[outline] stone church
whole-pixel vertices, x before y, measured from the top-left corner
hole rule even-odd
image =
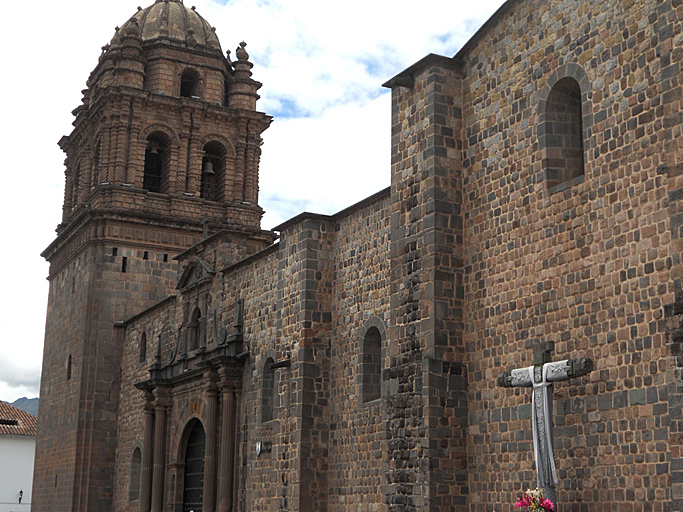
[[[683,510],[683,264],[683,2],[679,0],[508,0],[452,58],[430,54],[384,84],[392,92],[391,187],[331,216],[304,212],[270,231],[262,229],[258,192],[262,135],[273,119],[256,108],[259,87],[244,43],[227,55],[208,21],[178,0],[157,0],[124,23],[103,51],[75,113],[74,130],[58,142],[66,154],[64,207],[56,238],[43,254],[51,266],[34,488],[34,511],[248,512],[255,511],[510,512],[519,492],[537,485],[531,390],[498,386],[499,374],[548,360],[591,359],[593,370],[553,386],[557,506],[564,512],[666,512]]]

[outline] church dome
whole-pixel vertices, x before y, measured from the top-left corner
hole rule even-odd
[[[181,0],[156,0],[154,4],[144,9],[140,8],[136,14],[121,27],[117,31],[112,41],[112,46],[116,46],[122,38],[123,34],[136,29],[144,42],[160,39],[168,40],[180,45],[194,48],[198,46],[212,48],[220,50],[220,44],[212,26],[196,12],[195,7],[187,8]]]

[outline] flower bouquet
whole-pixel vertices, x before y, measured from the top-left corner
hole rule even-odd
[[[554,505],[549,499],[545,498],[542,489],[535,488],[537,489],[529,489],[521,496],[520,496],[515,504],[515,508],[520,508],[523,512],[544,511],[554,511]]]

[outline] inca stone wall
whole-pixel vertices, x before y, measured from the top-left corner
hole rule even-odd
[[[644,502],[654,503],[654,510],[670,510],[672,498],[678,498],[672,478],[677,458],[678,432],[672,419],[680,415],[679,405],[672,407],[670,394],[679,387],[673,384],[671,342],[663,315],[665,305],[675,302],[671,268],[679,263],[679,251],[671,244],[666,175],[659,166],[679,162],[680,152],[672,140],[679,137],[681,30],[682,9],[678,2],[514,2],[495,21],[495,29],[467,45],[463,58],[463,149],[466,256],[466,335],[469,399],[468,460],[472,511],[484,511],[513,501],[517,492],[536,485],[530,431],[530,398],[528,390],[506,390],[495,387],[495,376],[503,369],[529,366],[535,349],[552,348],[555,358],[591,357],[597,369],[579,382],[556,384],[555,445],[560,482],[558,498],[563,510],[606,509],[643,510]],[[582,86],[585,177],[556,193],[549,193],[539,126],[544,101],[555,82],[569,76]]]
[[[364,510],[377,510],[382,502],[384,415],[382,399],[362,405],[358,399],[360,344],[359,337],[368,324],[384,331],[389,301],[387,284],[388,196],[386,191],[334,217],[305,216],[282,226],[280,243],[218,273],[210,286],[211,304],[216,305],[218,324],[232,326],[237,316],[237,300],[244,300],[244,337],[250,353],[243,378],[237,460],[239,503],[250,510],[318,510],[356,506]],[[146,370],[154,359],[160,339],[162,364],[168,361],[177,350],[184,301],[193,300],[189,290],[130,320],[125,327],[121,396],[127,408],[119,413],[115,510],[135,510],[139,503],[129,500],[131,456],[142,443],[144,394],[133,385],[147,379]],[[179,435],[190,417],[205,418],[201,388],[171,391],[166,458],[169,469],[183,461],[177,460]],[[271,419],[263,420],[264,375],[266,360],[282,364],[275,371],[275,398]],[[234,251],[234,243],[226,243],[226,233],[198,245],[201,256],[209,261],[224,261],[223,252]],[[172,479],[166,479],[164,494],[169,503],[178,497]],[[140,363],[140,341],[144,332],[147,338],[147,357]],[[195,248],[181,256],[181,265],[192,260]],[[206,351],[216,347],[216,340],[207,335]],[[255,448],[259,441],[266,449],[258,455]]]
[[[131,162],[140,164],[147,134],[159,129],[173,139],[171,190],[183,195],[148,194],[127,183],[100,184],[91,204],[137,211],[125,221],[115,216],[100,222],[78,206],[91,181],[76,172],[78,161],[96,161],[89,149],[67,160],[66,227],[49,251],[52,265],[47,334],[60,342],[46,345],[43,390],[50,406],[41,411],[39,445],[47,463],[36,468],[36,483],[55,491],[36,498],[37,509],[49,502],[62,509],[105,509],[112,492],[105,474],[115,466],[114,511],[137,511],[149,505],[131,498],[132,456],[160,421],[153,452],[162,454],[143,479],[153,487],[152,510],[179,507],[183,499],[184,444],[188,426],[197,418],[207,428],[205,497],[220,510],[410,512],[419,510],[484,512],[511,509],[519,492],[536,485],[532,440],[530,390],[497,388],[496,376],[505,370],[530,366],[536,353],[550,351],[554,360],[587,357],[596,362],[590,375],[555,385],[555,458],[559,472],[558,503],[562,511],[663,512],[683,510],[683,384],[683,180],[680,64],[683,59],[683,3],[679,0],[509,0],[454,58],[429,55],[385,84],[392,89],[391,187],[333,216],[304,213],[278,226],[279,242],[257,228],[262,210],[255,204],[260,135],[270,119],[252,111],[237,119],[210,104],[194,117],[192,98],[156,97],[148,102],[150,126],[134,116]],[[228,120],[226,193],[230,206],[196,198],[203,144]],[[106,126],[100,167],[113,182],[130,178],[121,158],[126,133],[121,122]],[[166,57],[151,53],[148,87],[168,87],[180,68],[153,68]],[[207,60],[207,96],[222,96],[224,86]],[[157,123],[175,100],[182,107],[170,128]],[[231,456],[235,487],[226,492],[224,465]],[[206,212],[211,235],[199,241],[200,221]],[[127,115],[117,91],[110,106],[120,116]],[[97,416],[77,405],[92,398]],[[259,84],[251,81],[252,92],[239,101],[252,102]],[[234,439],[234,454],[215,440]],[[82,494],[77,472],[91,477]],[[105,454],[88,467],[90,449]],[[64,144],[92,144],[79,135]],[[170,378],[150,381],[164,367]],[[92,432],[93,443],[75,433]]]
[[[46,347],[43,361],[44,377],[41,383],[41,394],[46,404],[41,412],[37,450],[41,463],[37,465],[35,477],[42,487],[51,491],[36,495],[37,507],[62,507],[65,511],[95,503],[110,503],[113,493],[111,474],[115,458],[119,379],[121,358],[120,344],[114,342],[114,322],[119,321],[157,302],[168,295],[175,285],[176,262],[169,258],[169,253],[130,248],[124,245],[92,244],[66,266],[51,266],[51,286],[46,337],[50,342]],[[98,493],[91,495],[81,477],[88,474],[91,483],[97,482]],[[87,398],[91,406],[84,410],[81,402]],[[75,236],[70,246],[78,246],[80,238]],[[107,457],[91,457],[94,452]],[[83,434],[84,429],[92,431],[92,435]],[[69,248],[64,248],[63,253],[70,253]]]
[[[329,510],[379,511],[384,499],[386,459],[385,454],[385,423],[386,413],[382,398],[363,403],[361,390],[362,382],[362,341],[368,329],[374,327],[382,334],[383,359],[386,359],[386,329],[389,319],[388,258],[389,230],[388,199],[383,199],[355,211],[337,222],[334,252],[334,270],[336,287],[332,306],[334,323],[331,347],[329,430]]]

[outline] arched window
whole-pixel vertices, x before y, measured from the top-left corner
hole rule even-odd
[[[139,354],[139,362],[143,364],[146,360],[147,352],[147,339],[146,332],[143,332],[140,339]]]
[[[130,479],[129,484],[129,501],[138,501],[140,497],[141,469],[141,450],[136,447],[133,452],[131,460],[130,471],[129,475]]]
[[[143,183],[143,189],[147,190],[151,192],[164,193],[168,192],[168,178],[170,163],[170,141],[166,135],[160,132],[155,132],[148,137],[145,152],[145,157]]]
[[[180,93],[180,97],[195,98],[199,99],[199,86],[200,78],[199,73],[194,69],[188,68],[183,71],[181,76]]]
[[[205,433],[202,424],[199,420],[194,419],[188,427],[190,429],[186,447],[184,460],[185,464],[184,471],[183,502],[183,511],[187,512],[192,511],[197,512],[201,512],[203,507],[203,493],[204,471],[205,447]]]
[[[274,412],[277,405],[277,389],[275,371],[273,367],[274,361],[271,357],[266,359],[263,369],[261,392],[262,392],[261,401],[261,421],[266,422],[272,420],[275,416]]]
[[[201,331],[200,327],[202,314],[200,308],[196,307],[192,313],[190,319],[188,326],[188,350],[191,351],[196,350],[200,345],[200,341]]]
[[[363,339],[361,348],[362,352],[361,367],[361,395],[363,403],[378,399],[381,395],[381,334],[377,327],[372,326],[368,329]]]
[[[552,88],[545,103],[545,110],[542,114],[543,118],[541,133],[542,146],[545,146],[546,153],[544,162],[547,184],[549,188],[574,180],[584,175],[584,130],[583,123],[581,89],[579,84],[573,77],[566,77],[557,81]]]
[[[225,171],[226,165],[226,151],[222,144],[215,142],[210,142],[204,146],[204,155],[202,161],[202,167],[200,197],[213,201],[221,201],[225,199],[226,175]]]

